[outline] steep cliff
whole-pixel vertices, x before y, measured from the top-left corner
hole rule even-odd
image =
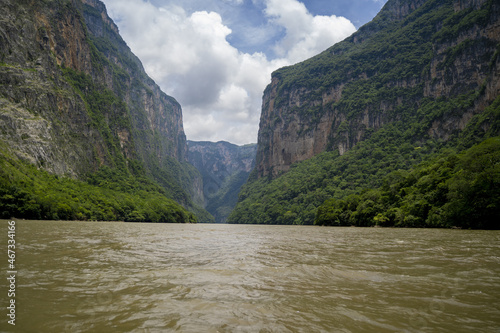
[[[327,150],[337,150],[341,155],[385,125],[404,119],[406,115],[417,115],[425,104],[472,94],[477,91],[481,94],[471,100],[472,105],[454,113],[450,111],[440,115],[432,115],[432,122],[423,130],[432,138],[441,138],[447,140],[455,130],[463,130],[473,115],[479,113],[497,97],[500,90],[497,49],[500,39],[499,6],[496,1],[422,1],[390,0],[373,20],[343,42],[339,43],[317,56],[294,66],[283,68],[273,73],[271,84],[265,89],[258,141],[257,167],[259,176],[277,176],[280,172],[287,171],[293,163],[307,159]]]
[[[409,170],[418,164],[434,158],[447,149],[457,154],[489,137],[500,135],[499,115],[500,69],[500,3],[490,0],[389,0],[377,16],[351,36],[320,54],[299,64],[279,69],[273,73],[271,82],[264,92],[255,169],[242,189],[238,204],[228,221],[235,223],[313,224],[318,206],[330,198],[341,199],[384,185],[388,175],[399,170]],[[412,219],[409,212],[399,220]]]
[[[246,181],[250,172],[255,167],[255,157],[257,145],[253,144],[238,146],[224,141],[216,142],[202,142],[188,141],[188,159],[190,163],[196,167],[202,176],[203,180],[203,187],[204,205],[205,209],[215,217],[216,222],[221,223],[225,223],[230,213],[236,204],[239,191],[241,187]]]
[[[191,200],[199,173],[186,161],[187,145],[182,123],[182,111],[175,99],[165,94],[146,74],[139,60],[130,50],[119,34],[116,26],[108,16],[104,4],[97,0],[53,0],[49,1],[1,0],[0,27],[0,130],[1,154],[10,161],[17,160],[27,162],[51,173],[84,181],[104,168],[116,170],[124,177],[144,176],[162,186],[165,195],[193,211],[203,215],[202,209],[196,207]]]

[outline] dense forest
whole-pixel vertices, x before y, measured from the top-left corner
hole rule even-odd
[[[257,179],[255,171],[250,177],[254,177],[251,186],[243,186],[239,199],[245,208],[232,211],[230,223],[301,224],[379,226],[421,226],[498,228],[500,173],[500,148],[498,135],[500,131],[500,97],[496,102],[470,123],[467,129],[448,141],[430,140],[409,144],[412,133],[411,126],[420,127],[420,123],[415,122],[406,127],[393,124],[378,131],[371,139],[362,142],[342,156],[335,152],[325,152],[308,160],[293,165],[290,171],[275,179],[263,178]],[[455,221],[451,210],[462,205],[461,217]],[[399,193],[387,197],[389,189]],[[423,211],[415,214],[416,207],[420,207]],[[479,223],[480,217],[490,217]],[[486,122],[489,129],[483,133]]]
[[[429,161],[424,162],[410,171],[400,170],[391,173],[384,178],[381,187],[374,189],[366,189],[357,195],[350,195],[341,199],[329,199],[318,208],[315,225],[351,226],[442,227],[500,229],[500,136],[486,140],[461,153],[446,151]]]
[[[142,176],[140,171],[137,175],[126,174],[122,171],[105,167],[90,175],[86,181],[76,180],[51,174],[28,163],[13,159],[9,159],[0,153],[0,218],[7,219],[13,217],[31,219],[70,220],[124,221],[145,222],[173,222],[184,223],[197,222],[194,214],[189,212],[173,200],[166,197],[165,190],[148,178]]]

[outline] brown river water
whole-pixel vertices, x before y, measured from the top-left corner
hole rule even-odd
[[[334,228],[323,227],[195,224],[161,224],[29,221],[17,220],[15,226],[15,297],[8,297],[9,281],[4,278],[0,290],[0,332],[301,332],[500,332],[500,232],[432,229]],[[8,277],[8,221],[0,221],[1,238],[0,265],[3,275]],[[15,299],[15,326],[9,325],[8,308],[11,299]]]

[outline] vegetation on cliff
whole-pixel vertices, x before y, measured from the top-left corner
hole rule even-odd
[[[462,156],[483,148],[470,148],[485,140],[500,135],[500,114],[496,73],[500,62],[498,36],[483,31],[493,31],[498,17],[498,6],[494,1],[464,2],[426,0],[418,2],[419,6],[404,13],[402,1],[389,1],[378,16],[352,36],[321,54],[300,64],[280,69],[273,74],[273,83],[267,88],[267,94],[276,94],[272,104],[264,98],[263,113],[267,118],[261,119],[257,168],[243,187],[236,207],[229,219],[230,223],[306,224],[336,224],[335,219],[329,220],[325,212],[337,210],[356,198],[356,204],[371,204],[370,194],[383,192],[385,182],[396,174],[424,175],[423,170],[433,163],[449,157],[461,161]],[[484,176],[483,171],[470,170],[457,163],[447,179],[442,179],[449,187],[442,201],[429,201],[426,209],[433,212],[430,221],[428,215],[414,215],[410,203],[413,197],[407,196],[377,208],[399,209],[398,217],[376,214],[363,220],[361,214],[349,214],[349,225],[384,225],[377,222],[388,218],[386,225],[490,228],[497,227],[487,221],[481,222],[469,216],[474,223],[464,223],[465,216],[487,207],[480,204],[453,223],[449,209],[465,202],[452,194],[453,190]],[[287,138],[287,133],[276,133],[276,129],[287,131],[291,122],[303,129],[299,139],[309,142],[317,125],[326,118],[333,119],[327,133],[321,133],[320,137],[328,136],[327,144],[318,156],[285,167],[279,164],[290,150],[286,145],[276,150],[276,136]],[[495,179],[490,187],[486,186],[484,197],[494,198],[498,190]],[[490,147],[493,157],[498,146],[488,141],[483,145]],[[469,170],[467,181],[457,176],[461,170]],[[489,214],[498,214],[493,198]],[[336,89],[340,91],[335,98],[328,94]],[[496,173],[497,164],[486,171]],[[443,213],[441,220],[437,218],[438,211]]]
[[[449,141],[429,140],[412,145],[408,143],[413,131],[402,131],[403,124],[387,126],[380,130],[371,138],[360,143],[341,157],[337,152],[325,152],[308,160],[294,164],[288,172],[276,178],[257,178],[255,169],[250,177],[249,183],[243,186],[240,193],[238,206],[230,216],[229,223],[300,224],[321,224],[336,225],[335,218],[330,219],[330,212],[333,208],[355,199],[354,212],[358,209],[358,205],[365,201],[367,207],[377,214],[360,219],[360,215],[349,215],[349,219],[343,219],[342,225],[429,226],[453,226],[482,228],[499,227],[486,221],[473,224],[464,223],[466,216],[454,222],[449,218],[429,220],[427,215],[419,215],[413,224],[407,222],[413,218],[412,201],[419,196],[405,196],[397,201],[386,202],[376,207],[370,207],[371,194],[383,192],[388,183],[401,180],[402,184],[390,186],[408,187],[422,178],[430,181],[424,172],[438,168],[443,161],[452,161],[456,164],[448,166],[453,170],[432,184],[436,186],[447,186],[441,200],[426,202],[428,211],[435,206],[435,213],[444,206],[450,208],[465,203],[467,199],[455,197],[456,189],[469,186],[467,200],[472,200],[475,192],[480,186],[475,179],[490,177],[492,183],[476,194],[491,198],[491,207],[477,205],[477,209],[468,212],[477,215],[477,211],[484,208],[484,214],[499,215],[497,197],[499,189],[498,169],[500,164],[498,139],[489,139],[475,148],[465,149],[490,138],[500,135],[500,97],[495,103],[473,119],[465,130]],[[389,206],[399,209],[398,221],[393,215],[391,222],[380,223],[373,217]],[[466,166],[472,159],[466,156],[478,156],[478,161],[489,161],[490,165],[484,164],[485,170]],[[461,176],[466,170],[467,174],[466,182]],[[478,221],[473,216],[469,216],[470,221]],[[341,206],[348,210],[353,206]],[[410,126],[421,126],[417,122]],[[429,187],[421,191],[432,191]],[[472,205],[474,200],[464,206]]]
[[[192,165],[196,167],[202,176],[203,184],[203,190],[204,206],[207,211],[214,216],[216,223],[225,223],[227,219],[237,202],[240,189],[247,179],[255,161],[256,144],[251,144],[239,146],[224,141],[214,142],[200,141],[202,142],[188,141],[189,150],[188,159]]]
[[[384,178],[382,186],[376,189],[362,191],[359,195],[351,195],[341,199],[329,199],[318,208],[315,225],[351,226],[442,227],[500,229],[500,136],[487,140],[461,153],[447,152],[408,171],[400,170],[393,172]]]
[[[165,190],[149,179],[141,175],[125,174],[119,170],[106,167],[91,175],[87,181],[81,181],[51,174],[28,163],[0,154],[0,218],[7,219],[13,217],[29,219],[76,220],[151,222],[190,223],[196,222],[196,217],[173,200],[166,197]]]
[[[186,160],[187,145],[183,129],[181,108],[174,98],[166,95],[146,74],[138,58],[134,55],[118,34],[118,30],[107,14],[103,3],[97,0],[50,0],[37,2],[4,0],[0,20],[0,157],[2,165],[0,176],[0,217],[80,219],[174,222],[191,222],[196,220],[195,216],[211,222],[214,217],[193,202],[194,184],[200,174]]]

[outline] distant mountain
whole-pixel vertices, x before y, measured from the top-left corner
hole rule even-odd
[[[238,194],[241,187],[246,181],[251,170],[254,168],[257,145],[253,144],[239,146],[223,141],[215,142],[202,142],[188,141],[188,159],[190,163],[196,167],[202,176],[203,182],[204,208],[214,216],[217,223],[225,223],[227,218],[237,202]]]
[[[377,208],[362,216],[363,205],[371,206],[367,198],[353,201],[349,211],[331,200],[343,200],[389,183],[392,171],[412,169],[421,163],[436,161],[447,151],[460,160],[459,154],[488,138],[500,135],[499,117],[500,67],[500,2],[491,0],[389,0],[377,16],[351,36],[320,54],[301,63],[276,70],[264,93],[255,169],[242,189],[239,202],[228,221],[235,223],[312,224],[318,220],[318,207],[329,199],[330,208],[359,213],[349,216],[344,225],[376,225]],[[389,221],[384,225],[416,226],[459,226],[467,216],[448,218],[447,208],[439,206],[444,217],[436,218],[438,203],[427,198],[420,209],[408,207],[410,200],[401,194],[401,202],[393,202],[391,208],[400,209],[399,216],[384,216]],[[456,193],[450,180],[444,196],[451,200]],[[461,164],[450,164],[455,172],[460,172]],[[493,142],[486,151],[496,155]],[[323,214],[322,224],[329,224],[327,215]],[[489,209],[500,209],[492,201]],[[378,199],[372,197],[371,204],[376,205]],[[407,207],[398,206],[407,199]],[[449,204],[445,199],[439,205]]]
[[[166,95],[145,72],[140,61],[130,50],[119,34],[116,26],[107,14],[104,4],[97,0],[51,0],[45,1],[1,0],[0,23],[0,195],[0,216],[7,217],[86,219],[119,219],[145,221],[188,221],[190,213],[206,218],[209,214],[192,202],[197,193],[196,184],[200,182],[198,172],[187,161],[187,145],[183,128],[181,107],[174,98]],[[175,218],[165,213],[158,215],[155,207],[177,207],[171,211]],[[73,192],[69,188],[78,188],[85,194]],[[113,202],[92,202],[98,198],[103,201],[107,198]]]

